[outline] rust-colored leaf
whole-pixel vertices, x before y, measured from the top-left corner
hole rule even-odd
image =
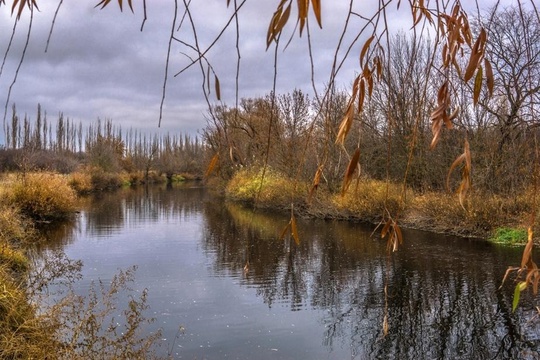
[[[275,31],[278,33],[280,33],[286,24],[290,16],[291,10],[291,4],[289,4],[285,9],[285,10],[280,18],[279,22],[277,24]]]
[[[314,194],[318,187],[320,182],[320,178],[322,174],[323,166],[324,165],[320,165],[317,170],[314,177],[312,184],[312,186],[309,193],[308,202],[310,202]]]
[[[522,255],[521,268],[526,268],[529,263],[532,259],[532,252],[534,243],[533,242],[533,231],[531,227],[529,227],[528,230],[528,240]]]
[[[480,95],[482,86],[483,72],[481,65],[478,69],[475,79],[474,83],[473,92],[473,105],[477,105]]]
[[[300,25],[299,29],[300,35],[301,37],[303,30],[308,14],[309,0],[297,0],[298,6],[298,18]]]
[[[362,78],[359,85],[358,100],[358,113],[361,113],[363,107],[365,96],[365,83],[363,78]]]
[[[486,59],[484,59],[485,74],[487,87],[489,92],[490,96],[493,95],[494,83],[494,76],[492,67],[490,62]]]
[[[216,97],[219,102],[221,100],[221,96],[220,85],[219,79],[216,74],[215,77],[215,85]]]
[[[484,52],[484,48],[486,40],[486,33],[484,29],[482,29],[471,51],[471,55],[469,61],[469,62],[464,75],[464,79],[467,83],[473,76],[474,72],[479,66],[479,64],[483,57]]]
[[[363,66],[363,61],[364,57],[366,54],[372,41],[375,39],[375,35],[372,35],[371,37],[367,39],[363,46],[361,50],[360,55],[359,61],[361,66]]]
[[[212,174],[218,163],[219,158],[219,154],[217,152],[212,158],[208,166],[204,176],[206,178],[210,175]]]
[[[311,0],[312,8],[318,23],[319,27],[322,28],[322,22],[321,5],[321,1],[319,0]]]
[[[465,139],[464,148],[464,152],[459,156],[456,159],[452,164],[447,175],[446,185],[448,190],[450,191],[450,177],[454,169],[461,164],[464,163],[461,182],[457,190],[460,203],[463,209],[465,209],[464,202],[465,197],[470,187],[471,183],[470,175],[472,166],[472,164],[469,143]]]
[[[392,223],[391,219],[388,219],[385,224],[381,231],[381,237],[382,239],[385,238],[388,233],[390,228],[392,224]]]
[[[357,148],[352,156],[347,168],[345,174],[342,187],[342,194],[340,195],[344,196],[347,190],[348,189],[353,178],[353,176],[357,168],[359,160],[360,154],[360,150],[361,149]]]
[[[345,115],[340,125],[336,139],[336,144],[340,144],[338,143],[344,144],[345,139],[349,132],[352,126],[352,124],[354,117],[354,97],[349,103],[346,114]]]
[[[267,49],[272,42],[280,33],[289,18],[291,3],[283,13],[283,7],[287,0],[282,0],[273,15],[268,28],[266,40],[267,44]]]
[[[282,240],[283,240],[290,229],[291,225],[291,224],[290,220],[282,231],[280,236],[279,239]]]
[[[13,14],[18,4],[17,17],[19,20],[24,10],[25,6],[31,10],[34,6],[39,12],[39,9],[37,5],[36,0],[14,0],[12,6],[11,13]]]

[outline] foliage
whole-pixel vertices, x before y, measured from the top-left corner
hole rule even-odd
[[[388,208],[393,214],[405,209],[401,204],[401,188],[398,184],[386,183],[381,181],[360,179],[351,183],[351,188],[344,196],[336,195],[333,198],[333,202],[338,209],[352,217],[366,221],[375,223],[380,220],[382,214]]]
[[[20,209],[22,213],[34,219],[42,221],[48,221],[56,219],[63,219],[68,217],[74,212],[75,208],[76,196],[74,191],[68,184],[67,178],[61,175],[46,173],[32,173],[25,176],[21,181],[14,184],[9,195],[10,202],[11,202]]]
[[[237,172],[229,182],[226,189],[226,196],[232,199],[257,205],[262,207],[281,208],[289,208],[291,203],[303,203],[305,198],[306,193],[296,189],[294,181],[290,179],[278,172],[267,168],[263,178],[263,169],[257,171],[251,170],[245,170]]]
[[[490,241],[509,245],[524,244],[527,242],[527,230],[522,228],[510,228],[502,227],[496,229],[493,234],[489,239]]]
[[[68,183],[79,195],[83,195],[91,193],[94,189],[92,183],[92,178],[91,173],[85,170],[81,170],[83,171],[78,171],[70,174],[70,179]]]
[[[108,285],[101,281],[97,284],[91,284],[87,296],[75,295],[72,290],[59,302],[51,307],[48,315],[53,321],[58,323],[59,331],[55,334],[62,345],[58,350],[60,359],[84,359],[105,357],[112,359],[144,359],[156,357],[152,353],[161,335],[160,330],[148,336],[142,333],[145,325],[153,322],[153,319],[145,317],[144,312],[148,309],[147,300],[147,291],[143,290],[138,298],[131,294],[121,317],[117,317],[120,296],[126,296],[131,293],[130,284],[134,282],[135,267],[124,271],[120,271],[113,277]]]

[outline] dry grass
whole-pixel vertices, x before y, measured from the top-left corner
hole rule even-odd
[[[518,227],[526,225],[533,208],[533,197],[526,192],[521,197],[511,198],[493,195],[480,194],[473,191],[467,198],[462,208],[456,195],[443,193],[429,193],[416,197],[405,220],[411,227],[420,228],[433,231],[451,233],[459,235],[485,237],[490,236],[497,227]]]
[[[402,196],[402,186],[395,184],[390,184],[383,181],[371,180],[364,179],[357,182],[353,182],[344,196],[337,194],[333,196],[331,201],[338,211],[348,218],[355,218],[363,221],[376,222],[380,221],[383,215],[385,215],[385,209],[389,211],[392,216],[396,216],[397,213],[403,211]],[[413,194],[408,191],[406,199],[410,198]]]
[[[269,168],[268,167],[263,179],[262,170],[256,171],[251,171],[245,170],[237,172],[227,185],[225,192],[226,196],[233,200],[254,204],[259,207],[274,208],[290,208],[291,203],[299,204],[303,204],[308,192],[297,189],[301,188],[307,188],[299,186],[295,188],[295,184],[293,180]]]
[[[93,190],[92,181],[92,177],[90,173],[86,171],[78,171],[71,174],[70,175],[69,185],[80,195],[85,195],[91,193]]]
[[[73,189],[69,186],[67,177],[62,175],[47,173],[34,173],[28,174],[20,181],[14,183],[11,187],[8,197],[10,202],[20,209],[22,213],[36,220],[43,221],[47,221],[67,218],[74,212],[76,203],[76,195]]]

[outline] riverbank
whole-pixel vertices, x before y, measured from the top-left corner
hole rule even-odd
[[[227,199],[246,203],[258,208],[267,208],[290,212],[292,206],[296,216],[343,220],[377,224],[391,216],[401,227],[472,238],[493,239],[500,229],[513,229],[526,236],[514,241],[518,243],[527,241],[525,229],[529,226],[535,197],[532,190],[513,198],[484,194],[471,190],[462,205],[456,194],[441,192],[427,192],[420,194],[399,184],[367,179],[354,180],[346,192],[329,191],[322,186],[315,190],[312,184],[296,181],[268,168],[263,179],[261,171],[239,171],[228,183],[220,183],[215,180],[209,186],[220,189]]]
[[[530,192],[513,199],[478,194],[472,191],[462,207],[456,195],[443,193],[428,193],[418,194],[399,185],[366,179],[353,182],[347,192],[330,191],[322,186],[316,189],[309,183],[297,182],[269,168],[262,181],[261,171],[240,171],[227,183],[211,179],[206,186],[222,193],[230,200],[247,203],[255,207],[291,212],[291,207],[295,216],[365,222],[377,224],[386,216],[390,215],[402,227],[425,230],[468,237],[489,238],[500,228],[525,229],[534,203],[534,194]],[[32,265],[27,253],[42,240],[34,226],[39,223],[60,221],[74,215],[78,207],[78,195],[118,187],[125,183],[118,174],[80,174],[62,175],[49,173],[5,174],[0,180],[0,283],[4,284],[0,291],[0,358],[56,358],[60,347],[65,354],[76,355],[82,353],[80,348],[68,347],[58,334],[73,331],[63,320],[67,309],[78,316],[81,324],[90,319],[83,317],[95,315],[83,300],[74,298],[54,309],[54,313],[44,314],[35,299],[35,288],[29,288],[28,276]],[[129,344],[118,342],[117,339],[90,335],[119,348],[141,343],[139,338],[128,339]],[[142,314],[145,304],[145,294],[135,303],[134,314],[141,325],[144,321]],[[111,289],[110,295],[124,287],[131,277],[129,273],[121,273],[116,289]],[[157,338],[154,333],[144,341],[145,347],[139,350],[146,354]],[[61,267],[63,271],[76,271],[77,265],[66,261]],[[102,184],[114,184],[111,188]]]
[[[80,275],[82,263],[67,258],[63,253],[54,252],[48,256],[35,258],[32,254],[40,243],[46,241],[35,228],[41,224],[65,221],[75,215],[80,204],[73,180],[73,175],[43,173],[3,174],[0,180],[0,287],[0,359],[74,359],[93,358],[107,352],[113,358],[123,359],[140,358],[154,358],[152,350],[160,337],[160,332],[141,335],[138,327],[151,321],[143,315],[146,306],[146,293],[130,295],[129,309],[123,312],[126,321],[122,332],[117,332],[116,325],[111,328],[110,319],[117,311],[118,293],[130,293],[130,284],[134,279],[134,269],[120,270],[110,283],[99,288],[91,287],[85,297],[72,292],[72,284]],[[48,293],[49,285],[59,280],[65,283],[65,293],[59,298]],[[51,305],[50,295],[56,298]]]

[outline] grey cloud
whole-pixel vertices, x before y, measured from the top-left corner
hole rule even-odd
[[[40,12],[35,14],[31,44],[9,102],[15,102],[19,111],[33,116],[38,102],[51,114],[62,112],[71,118],[86,124],[101,118],[109,118],[124,128],[134,127],[162,131],[180,131],[194,134],[206,125],[206,106],[201,89],[202,77],[198,64],[176,78],[172,76],[191,61],[182,53],[195,57],[194,51],[174,41],[172,49],[162,129],[157,129],[168,41],[173,17],[173,6],[171,1],[148,1],[148,18],[141,33],[142,9],[136,1],[134,14],[125,10],[121,14],[114,2],[103,10],[93,9],[94,2],[66,1],[60,10],[48,52],[44,52],[46,42],[56,4],[40,1]],[[247,1],[240,13],[241,43],[240,97],[263,96],[271,91],[273,71],[273,49],[266,50],[266,30],[277,3],[269,1]],[[327,81],[336,45],[343,27],[343,19],[348,9],[347,2],[335,2],[323,1],[323,30],[319,29],[312,17],[310,25],[318,90],[322,91]],[[299,88],[307,92],[311,91],[309,56],[305,31],[301,39],[295,34],[289,47],[279,53],[277,92],[284,93]],[[223,99],[230,105],[234,104],[236,63],[235,30],[231,27],[206,55],[219,77]],[[232,13],[223,0],[193,1],[193,16],[201,49],[206,49],[218,34]],[[8,88],[21,54],[27,20],[23,20],[18,29],[17,37],[5,70],[0,79],[0,105],[5,103]],[[14,21],[7,8],[0,8],[0,34],[10,34]],[[340,79],[347,87],[358,67],[354,54],[342,71]],[[190,22],[185,18],[180,31],[174,36],[194,45]],[[283,35],[282,46],[286,43],[294,27],[293,15]],[[362,2],[355,2],[356,12],[373,12]],[[350,29],[353,33],[361,29],[357,18],[352,20]],[[0,49],[5,50],[9,37],[0,36]],[[358,53],[363,42],[359,41],[353,48],[352,54]],[[338,56],[344,56],[343,49]]]

